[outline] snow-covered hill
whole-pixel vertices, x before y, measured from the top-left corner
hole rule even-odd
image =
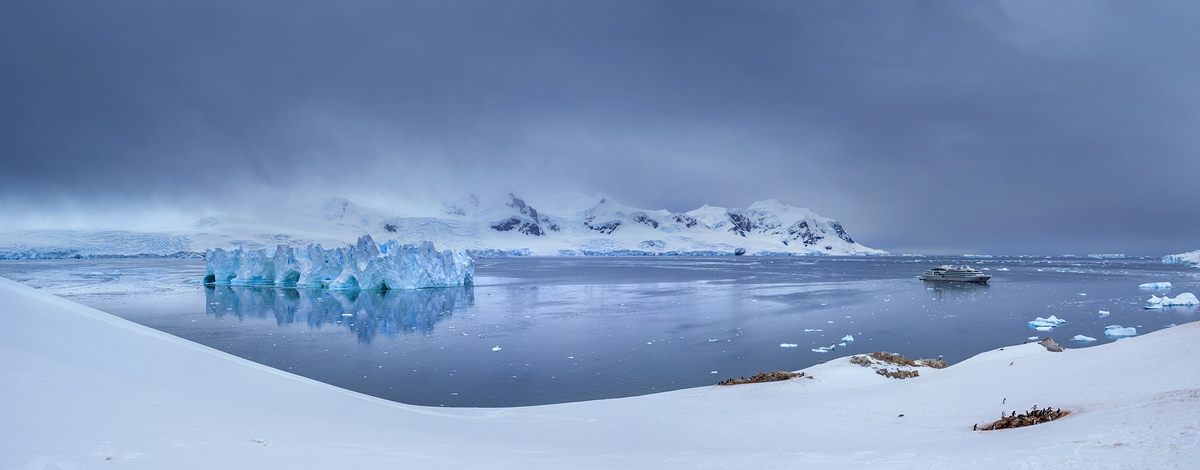
[[[104,232],[52,232],[0,234],[0,258],[17,258],[125,255],[178,256],[211,248],[241,247],[254,248],[284,244],[295,246],[317,243],[333,246],[352,242],[364,234],[380,240],[396,239],[403,243],[433,241],[439,248],[469,250],[474,256],[555,255],[840,255],[885,254],[855,242],[839,222],[776,200],[760,201],[744,209],[707,206],[683,214],[625,206],[602,193],[592,197],[574,193],[561,193],[545,201],[529,201],[512,192],[486,195],[473,194],[445,204],[442,213],[435,216],[401,216],[387,210],[367,207],[336,197],[316,207],[297,207],[291,212],[251,216],[235,214],[203,218],[189,227],[168,233]]]
[[[804,370],[805,378],[722,387],[715,385],[626,398],[515,408],[435,408],[400,404],[338,388],[245,360],[10,281],[0,278],[0,378],[0,419],[5,431],[0,442],[0,467],[5,469],[420,468],[558,469],[765,468],[949,468],[953,469],[1070,468],[1193,468],[1200,459],[1200,381],[1195,359],[1200,352],[1200,325],[1194,322],[1095,347],[1053,352],[1034,342],[988,351],[944,369],[929,369],[905,380],[888,379],[844,356]],[[975,432],[974,428],[1036,406],[1070,412],[1064,419],[1016,429]]]

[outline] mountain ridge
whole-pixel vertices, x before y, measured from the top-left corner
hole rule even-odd
[[[0,257],[37,257],[37,253],[71,253],[83,257],[147,248],[151,251],[125,254],[165,256],[181,251],[236,247],[255,248],[284,244],[298,246],[316,242],[336,247],[368,234],[379,240],[393,238],[403,243],[431,241],[440,249],[461,249],[482,257],[533,255],[541,256],[604,255],[869,255],[887,253],[858,244],[836,220],[820,216],[809,209],[792,206],[775,199],[755,202],[746,208],[728,208],[706,205],[688,212],[644,209],[621,204],[603,192],[591,197],[576,193],[559,193],[548,201],[532,202],[511,191],[480,195],[475,192],[445,204],[440,214],[429,216],[400,216],[385,209],[362,206],[344,198],[330,198],[323,203],[287,212],[254,217],[237,213],[203,218],[183,230],[164,232],[56,232],[51,236],[0,235]],[[133,243],[139,237],[156,243]]]

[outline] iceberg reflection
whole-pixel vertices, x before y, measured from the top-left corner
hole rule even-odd
[[[459,287],[379,291],[336,292],[318,289],[218,286],[206,286],[206,312],[218,318],[232,316],[241,319],[274,317],[278,325],[307,324],[311,329],[325,326],[344,327],[357,335],[359,341],[369,342],[380,333],[392,338],[401,333],[431,332],[437,323],[453,314],[456,309],[461,310],[474,304],[473,286]]]

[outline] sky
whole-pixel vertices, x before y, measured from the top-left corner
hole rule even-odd
[[[204,214],[266,207],[277,210],[336,196],[395,213],[480,191],[507,189],[529,197],[564,191],[605,193],[625,205],[678,212],[709,205],[739,208],[772,197],[841,221],[857,242],[892,252],[1021,254],[1114,253],[1157,255],[1200,249],[1200,4],[1191,2],[1015,1],[770,2],[766,1],[353,1],[53,2],[14,0],[0,5],[0,223],[11,229],[54,226],[66,228],[185,227]]]

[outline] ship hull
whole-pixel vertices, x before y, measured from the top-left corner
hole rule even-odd
[[[982,283],[987,283],[991,276],[986,277],[979,278],[973,279],[956,279],[934,278],[926,278],[922,277],[920,280],[924,281],[935,282],[959,282]]]
[[[960,268],[950,267],[943,265],[925,272],[920,278],[922,281],[945,282],[957,282],[986,283],[992,277],[977,270],[966,267]]]

